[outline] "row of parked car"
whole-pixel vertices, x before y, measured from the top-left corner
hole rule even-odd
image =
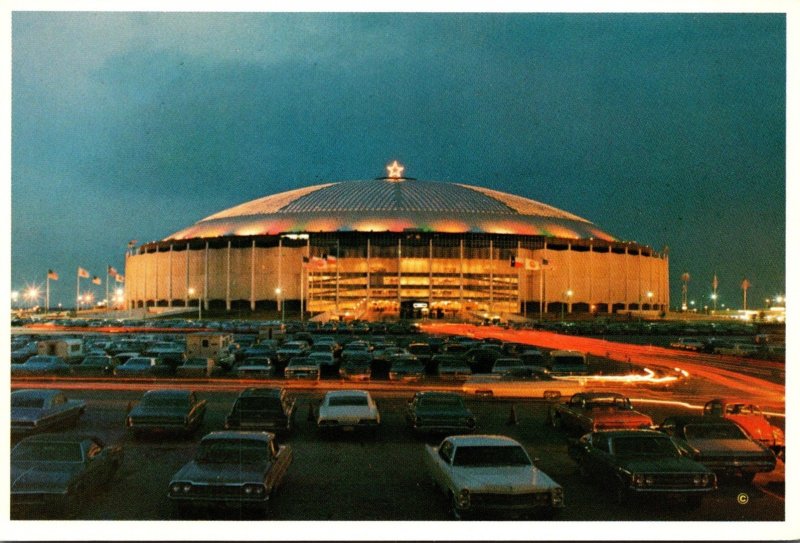
[[[635,410],[627,397],[616,393],[587,392],[573,395],[567,402],[552,404],[546,422],[580,437],[568,440],[568,452],[583,476],[599,481],[620,503],[641,495],[675,495],[684,497],[689,508],[700,507],[702,496],[718,487],[718,476],[737,476],[749,481],[758,473],[774,470],[777,458],[770,448],[778,446],[778,435],[755,406],[721,400],[710,400],[702,416],[669,416],[658,426],[646,415]],[[437,446],[425,445],[424,462],[429,476],[447,497],[455,518],[481,513],[532,514],[554,515],[565,503],[563,488],[537,467],[521,444],[505,436],[475,434],[479,424],[459,393],[426,391],[415,393],[405,406],[405,422],[413,432],[446,435]],[[189,507],[232,506],[267,511],[271,494],[280,484],[293,459],[291,446],[276,439],[287,440],[296,422],[297,402],[285,390],[250,388],[241,392],[225,418],[225,429],[204,435],[193,459],[174,474],[166,492],[179,514]],[[109,479],[123,460],[120,447],[107,447],[96,437],[38,433],[73,424],[86,408],[85,402],[67,399],[61,390],[18,390],[12,393],[12,435],[38,434],[22,439],[12,451],[12,509],[59,508],[67,512],[78,506],[83,492],[97,482]],[[202,424],[208,403],[188,390],[155,390],[147,392],[126,416],[125,425],[134,434],[161,432],[194,433]],[[375,432],[381,423],[379,408],[367,390],[339,390],[326,392],[313,417],[319,432]],[[52,485],[53,464],[65,472],[60,485]]]
[[[195,333],[166,340],[154,338],[150,340],[134,336],[112,340],[99,338],[66,338],[58,340],[30,340],[12,353],[11,373],[15,376],[31,375],[216,377],[226,375],[242,378],[259,378],[316,379],[333,376],[351,380],[385,379],[411,381],[429,377],[464,380],[474,373],[502,375],[534,371],[552,375],[583,375],[588,373],[586,355],[573,351],[553,351],[545,353],[529,345],[505,343],[490,339],[479,341],[469,338],[442,338],[418,335],[397,338],[388,336],[340,337],[299,333],[277,339],[246,337],[209,333]],[[221,345],[216,351],[204,351],[194,344],[213,341]],[[19,363],[22,351],[31,347],[38,353]],[[75,353],[86,353],[84,357],[60,355],[60,351],[70,352],[75,345]]]

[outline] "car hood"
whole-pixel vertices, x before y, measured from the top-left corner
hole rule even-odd
[[[173,477],[173,481],[186,481],[194,483],[217,484],[230,484],[254,482],[255,483],[262,482],[270,466],[269,462],[250,464],[228,463],[211,463],[192,461],[182,467]]]
[[[548,475],[532,466],[506,467],[456,467],[453,471],[453,476],[459,487],[467,488],[472,492],[495,492],[518,493],[549,489],[559,487]]]
[[[706,473],[709,471],[704,466],[686,457],[639,457],[621,458],[617,457],[617,461],[620,467],[632,473],[681,473],[691,472]]]
[[[369,406],[321,406],[319,411],[320,417],[332,417],[332,418],[344,416],[366,418],[373,416],[374,414]]]
[[[762,446],[752,441],[744,439],[692,439],[687,441],[691,446],[698,450],[704,455],[714,454],[715,455],[739,455],[743,454],[760,455],[766,453]]]
[[[43,463],[33,462],[13,462],[11,468],[11,492],[64,492],[82,469],[82,464],[78,462]]]

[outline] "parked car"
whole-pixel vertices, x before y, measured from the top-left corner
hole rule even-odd
[[[449,499],[451,512],[456,519],[481,513],[516,516],[539,512],[551,517],[564,506],[564,490],[546,474],[535,466],[521,444],[509,437],[492,435],[461,435],[447,437],[437,446],[425,445],[424,464],[429,475],[436,485]]]
[[[426,372],[424,364],[415,355],[409,354],[397,354],[389,357],[388,361],[390,362],[389,379],[393,381],[418,381],[423,379]]]
[[[11,392],[11,436],[32,434],[60,427],[74,426],[86,408],[86,402],[81,400],[69,400],[62,391],[50,389],[26,389]]]
[[[581,392],[573,395],[568,402],[554,404],[548,412],[548,420],[554,428],[563,428],[583,434],[598,430],[648,428],[653,427],[653,422],[650,417],[633,409],[629,398],[621,394],[610,392]]]
[[[277,445],[274,434],[263,432],[217,431],[203,437],[193,459],[182,467],[172,478],[168,487],[167,495],[179,515],[187,508],[224,508],[251,509],[266,515],[269,509],[270,498],[282,482],[293,459],[291,445]]]
[[[261,378],[270,378],[274,376],[275,370],[271,360],[266,357],[254,357],[244,359],[240,365],[236,366],[234,372],[237,377],[246,379]]]
[[[371,353],[354,353],[344,361],[339,369],[339,374],[343,379],[362,381],[368,381],[371,377]]]
[[[100,487],[110,481],[123,461],[123,449],[118,446],[107,446],[98,438],[93,436],[61,434],[40,434],[22,439],[11,451],[11,504],[12,518],[25,517],[38,517],[45,514],[60,518],[75,516],[84,501]]]
[[[11,350],[11,364],[21,364],[38,353],[38,341],[29,341],[24,346]]]
[[[328,349],[323,351],[313,351],[308,354],[308,361],[315,364],[319,367],[319,376],[326,376],[335,375],[337,372],[337,364],[332,351]],[[326,345],[322,345],[322,347],[326,347]]]
[[[288,395],[284,389],[276,388],[247,388],[239,394],[225,420],[225,429],[252,430],[261,430],[288,433],[293,430],[296,407],[296,401]]]
[[[584,352],[569,350],[554,350],[549,353],[546,368],[547,372],[555,376],[580,375],[586,375],[590,372],[587,362],[587,356]]]
[[[611,491],[617,503],[624,504],[642,495],[672,495],[685,497],[688,506],[694,510],[700,507],[703,496],[714,490],[718,483],[713,472],[681,451],[670,437],[653,430],[615,430],[589,433],[570,443],[568,450],[571,457],[578,465],[580,474],[586,479],[592,479]]]
[[[703,464],[720,476],[739,476],[747,482],[751,481],[757,473],[774,471],[777,460],[774,453],[767,447],[753,440],[735,423],[727,419],[703,416],[678,416],[665,419],[659,429],[674,439],[683,450],[692,455],[694,459]]]
[[[474,431],[476,426],[476,420],[471,411],[467,408],[461,395],[447,392],[424,391],[415,393],[412,399],[407,404],[405,415],[408,426],[416,433],[470,433]]]
[[[71,367],[71,372],[75,375],[112,375],[113,369],[119,365],[119,360],[115,357],[102,354],[86,356],[80,363]]]
[[[471,376],[472,372],[469,366],[461,357],[447,354],[433,356],[432,362],[436,365],[439,378],[445,380],[465,380]]]
[[[27,359],[24,363],[18,364],[11,364],[10,372],[12,376],[29,376],[52,375],[66,375],[70,373],[70,365],[57,356],[51,355],[34,355]]]
[[[216,364],[215,360],[211,358],[193,357],[185,360],[182,365],[176,367],[176,376],[181,377],[214,377],[222,374],[222,368]]]
[[[525,367],[522,360],[518,358],[507,358],[503,357],[495,359],[491,372],[493,374],[501,375],[509,372],[513,370],[518,370]]]
[[[189,434],[193,432],[202,424],[206,410],[206,400],[198,399],[193,391],[174,389],[159,389],[147,391],[139,402],[131,409],[126,418],[126,425],[129,430],[137,434],[147,432],[175,432]]]
[[[705,404],[703,414],[710,417],[721,417],[734,422],[752,439],[770,448],[779,458],[785,454],[785,436],[783,430],[777,426],[773,426],[757,405],[743,400],[713,399]]]
[[[347,432],[357,430],[367,430],[374,433],[377,431],[381,418],[377,406],[368,391],[358,390],[337,390],[327,392],[319,407],[317,417],[317,425],[320,430],[339,430]]]
[[[125,362],[113,369],[114,376],[129,377],[153,376],[162,375],[166,375],[170,373],[171,369],[168,365],[164,364],[157,358],[137,356],[129,359]]]
[[[320,367],[315,359],[311,359],[308,357],[304,356],[302,357],[295,357],[290,360],[284,371],[284,375],[286,379],[303,379],[318,380],[320,377]]]

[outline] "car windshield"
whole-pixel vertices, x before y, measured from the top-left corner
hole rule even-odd
[[[44,398],[37,397],[23,396],[18,395],[16,396],[12,395],[11,402],[11,407],[26,408],[43,408],[45,403]]]
[[[686,439],[748,439],[736,425],[712,424],[690,424],[685,426],[684,433]]]
[[[238,400],[235,407],[238,410],[255,411],[259,411],[282,412],[282,407],[281,403],[278,399],[265,397],[245,397]]]
[[[187,396],[177,396],[155,395],[150,396],[145,396],[142,401],[143,404],[149,407],[187,407],[189,402]]]
[[[46,442],[39,441],[27,443],[23,441],[16,446],[12,451],[11,456],[11,461],[44,462],[82,462],[82,456],[80,444],[76,442],[54,442],[50,441]]]
[[[83,360],[82,365],[87,366],[102,366],[107,363],[107,359],[105,357],[101,357],[88,357]]]
[[[513,466],[525,466],[530,465],[530,461],[524,450],[518,446],[461,446],[456,449],[453,465],[457,466],[476,467]]]
[[[432,408],[456,408],[463,407],[463,402],[461,398],[457,396],[432,396],[430,397],[424,396],[420,399],[419,404],[421,407]]]
[[[150,366],[150,359],[146,358],[130,358],[124,365],[128,367],[143,367]]]
[[[668,456],[675,457],[679,456],[679,452],[673,443],[668,437],[654,436],[632,436],[628,437],[618,437],[613,439],[613,450],[616,456],[624,457],[645,456]]]
[[[590,408],[603,407],[614,407],[620,409],[631,409],[632,407],[629,400],[627,398],[614,396],[608,396],[606,397],[598,397],[587,399],[586,406]]]
[[[328,406],[368,406],[367,398],[363,396],[333,396],[328,399]]]
[[[218,439],[202,441],[195,458],[196,461],[202,463],[253,463],[264,462],[266,459],[267,447],[263,442],[252,440]]]

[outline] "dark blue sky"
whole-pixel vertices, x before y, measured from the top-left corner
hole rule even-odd
[[[12,19],[12,289],[43,281],[49,267],[62,277],[51,285],[51,304],[73,304],[77,266],[103,277],[108,263],[122,270],[127,242],[157,240],[217,211],[260,196],[323,181],[372,178],[393,158],[405,163],[407,176],[479,185],[526,196],[583,216],[619,238],[670,249],[672,305],[680,303],[680,273],[691,273],[690,295],[701,303],[717,270],[721,303],[740,307],[742,278],[751,280],[750,305],[785,290],[785,139],[786,23],[781,14],[303,14],[66,13],[16,12]]]

